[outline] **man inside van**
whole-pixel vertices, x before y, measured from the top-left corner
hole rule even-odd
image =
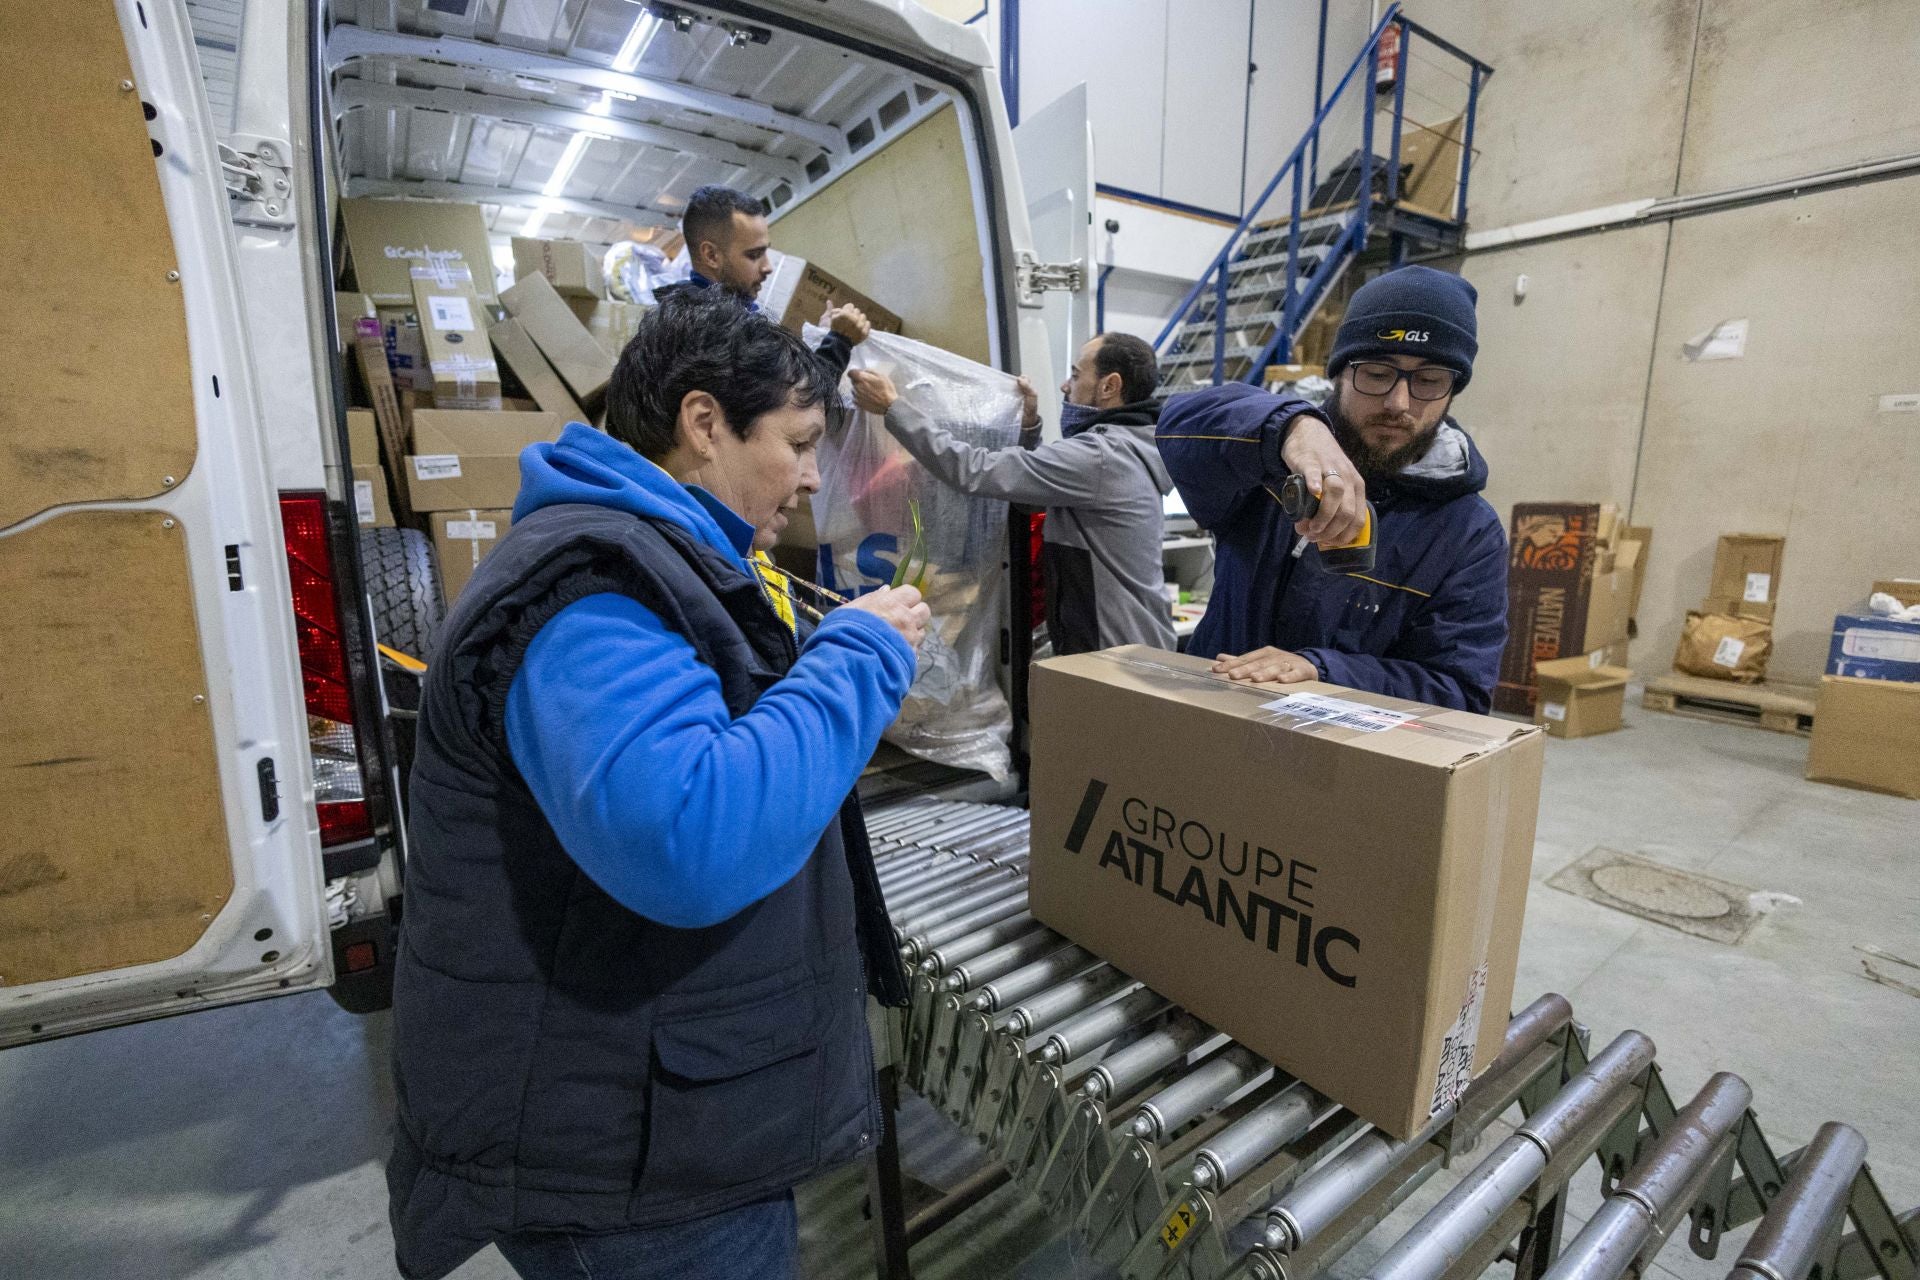
[[[1069,654],[1128,644],[1144,644],[1171,650],[1175,645],[1162,561],[1163,496],[1173,485],[1152,438],[1160,406],[1152,397],[1160,375],[1152,347],[1135,336],[1113,333],[1095,336],[1080,350],[1062,390],[1061,439],[1041,444],[1036,399],[1030,385],[1021,379],[1024,412],[1020,444],[995,450],[960,441],[903,398],[885,374],[861,370],[850,372],[857,407],[883,417],[887,429],[932,475],[961,492],[1046,508],[1042,551],[1049,634],[1055,653]]]
[[[773,271],[767,209],[760,200],[742,191],[712,184],[696,189],[683,213],[681,226],[692,272],[686,286],[669,286],[664,295],[686,287],[723,290],[758,311],[758,295]],[[849,303],[829,310],[820,323],[829,331],[816,350],[836,379],[846,371],[853,347],[868,337],[871,327],[863,312]]]
[[[819,484],[814,455],[837,385],[796,337],[738,305],[697,291],[665,300],[642,320],[611,377],[605,433],[578,424],[524,452],[512,530],[478,569],[443,625],[422,694],[406,900],[393,995],[397,1119],[388,1177],[397,1260],[408,1280],[440,1280],[491,1242],[525,1279],[791,1280],[798,1275],[794,1185],[872,1148],[881,1130],[866,1018],[868,995],[903,1006],[906,986],[852,788],[911,683],[929,612],[912,587],[875,591],[796,628],[785,620],[752,559],[756,541]]]
[[[1324,409],[1237,383],[1172,396],[1159,420],[1158,445],[1193,517],[1217,536],[1215,583],[1191,651],[1219,657],[1213,671],[1241,680],[1289,683],[1316,680],[1482,714],[1489,709],[1507,629],[1507,547],[1501,520],[1482,496],[1489,468],[1449,410],[1471,377],[1477,344],[1474,288],[1462,277],[1413,265],[1383,274],[1354,293],[1326,367],[1336,392]],[[1318,548],[1352,543],[1366,524],[1369,499],[1377,512],[1375,565],[1370,572],[1337,573],[1323,565]],[[1319,512],[1309,520],[1288,520],[1277,494],[1294,472],[1320,497]]]

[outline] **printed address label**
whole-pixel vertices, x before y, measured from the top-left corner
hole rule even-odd
[[[362,525],[373,525],[377,518],[372,481],[358,480],[354,482],[354,494],[358,523]]]
[[[462,520],[448,522],[446,528],[449,539],[470,540],[494,540],[497,536],[497,521]]]
[[[1746,646],[1744,641],[1734,637],[1723,637],[1718,643],[1712,659],[1713,663],[1730,669],[1737,666]]]
[[[1542,707],[1543,713],[1546,719],[1557,722],[1564,722],[1567,715],[1567,708],[1565,703],[1545,702]]]
[[[1771,580],[1770,573],[1750,573],[1746,575],[1744,598],[1746,602],[1764,603],[1770,598]]]
[[[471,330],[475,328],[469,303],[466,297],[459,295],[435,295],[428,298],[430,318],[436,330]]]
[[[1271,710],[1293,717],[1368,732],[1386,731],[1417,718],[1415,713],[1392,711],[1353,701],[1316,693],[1302,693],[1283,697],[1262,705],[1262,710]]]
[[[456,455],[416,455],[411,458],[415,479],[424,481],[433,480],[456,479],[462,476],[460,457]]]

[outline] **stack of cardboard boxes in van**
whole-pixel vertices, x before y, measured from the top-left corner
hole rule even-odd
[[[350,451],[362,525],[406,523],[429,533],[437,547],[446,595],[451,601],[506,530],[519,484],[518,454],[527,444],[556,438],[568,421],[594,421],[613,367],[614,351],[594,336],[589,320],[597,319],[604,333],[633,323],[621,305],[599,297],[599,256],[579,242],[516,240],[517,283],[497,292],[487,229],[479,206],[405,201],[343,201],[345,289],[336,299],[359,395],[370,407],[350,411]]]
[[[530,443],[555,439],[569,421],[604,425],[604,395],[617,355],[632,337],[647,305],[608,298],[599,253],[579,241],[512,238],[516,283],[496,291],[492,249],[478,205],[354,198],[340,204],[345,231],[336,307],[356,405],[349,447],[362,525],[412,525],[430,534],[437,548],[446,597],[450,602],[508,528],[519,484],[518,455]],[[761,293],[761,307],[795,331],[833,305],[853,301],[883,331],[900,332],[901,318],[804,259],[786,257]]]
[[[1652,536],[1651,527],[1628,525],[1612,503],[1517,503],[1512,514],[1509,573],[1509,635],[1494,699],[1495,710],[1531,717],[1555,737],[1578,737],[1620,728],[1626,683],[1631,676],[1628,654]]]

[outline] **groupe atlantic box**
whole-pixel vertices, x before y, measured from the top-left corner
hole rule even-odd
[[[1133,646],[1039,662],[1033,672],[1031,911],[1036,917],[1395,1137],[1409,1137],[1494,1059],[1507,1029],[1533,843],[1545,738],[1537,727],[1316,683],[1250,686],[1212,675],[1205,660]]]

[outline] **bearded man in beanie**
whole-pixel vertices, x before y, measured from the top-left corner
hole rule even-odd
[[[1414,265],[1383,274],[1354,293],[1326,369],[1336,391],[1324,408],[1239,383],[1207,388],[1169,398],[1156,431],[1161,455],[1192,516],[1217,537],[1214,589],[1190,649],[1219,657],[1213,671],[1238,680],[1289,683],[1315,680],[1478,713],[1488,711],[1506,636],[1506,542],[1501,521],[1483,496],[1487,463],[1451,415],[1454,397],[1468,384],[1477,348],[1474,288],[1456,275]],[[1325,567],[1319,550],[1350,544],[1366,524],[1368,501],[1376,510],[1374,567],[1366,573],[1340,573]],[[1294,472],[1322,499],[1315,517],[1289,520],[1277,495]]]

